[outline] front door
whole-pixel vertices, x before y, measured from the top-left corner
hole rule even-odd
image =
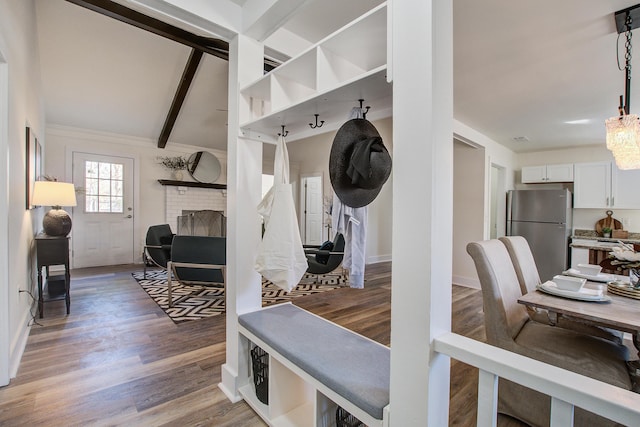
[[[134,258],[133,217],[133,180],[134,159],[125,157],[108,156],[78,152],[73,152],[73,181],[76,188],[80,190],[77,195],[77,206],[73,209],[72,256],[74,268],[133,263]]]

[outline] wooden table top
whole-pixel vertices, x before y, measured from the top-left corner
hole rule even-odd
[[[612,294],[607,294],[612,300],[605,302],[595,302],[575,300],[556,296],[538,290],[530,292],[518,299],[519,303],[529,306],[544,309],[562,315],[572,316],[595,324],[631,333],[638,333],[640,329],[640,300]],[[588,287],[593,288],[601,287],[606,294],[606,285],[588,282]]]

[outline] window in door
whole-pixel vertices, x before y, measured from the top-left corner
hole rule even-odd
[[[92,161],[85,162],[85,187],[86,191],[85,204],[85,213],[123,213],[123,177],[124,164]]]

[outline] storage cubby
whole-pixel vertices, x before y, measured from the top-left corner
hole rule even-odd
[[[270,374],[269,391],[270,397],[269,410],[270,418],[274,426],[286,426],[315,427],[315,409],[314,402],[315,390],[301,378],[289,369],[272,357],[270,360]]]
[[[253,363],[249,363],[250,369],[248,377],[243,381],[244,385],[240,387],[240,392],[245,400],[264,420],[268,420],[269,424],[273,426],[283,427],[287,426],[314,427],[321,424],[316,424],[316,390],[307,382],[275,358],[270,355],[268,363],[268,404],[264,404],[258,398],[254,381]],[[257,345],[244,338],[243,343],[249,350]]]
[[[258,80],[241,89],[241,93],[250,113],[248,118],[241,123],[241,128],[246,131],[260,132],[266,130],[265,122],[280,122],[269,131],[273,132],[281,124],[292,125],[285,120],[304,111],[305,117],[319,112],[316,108],[312,113],[309,104],[315,104],[317,98],[327,99],[327,95],[334,94],[349,86],[349,93],[358,93],[352,102],[360,98],[373,99],[368,90],[370,86],[370,77],[386,69],[387,53],[387,16],[385,2],[319,42],[299,55],[289,60]]]

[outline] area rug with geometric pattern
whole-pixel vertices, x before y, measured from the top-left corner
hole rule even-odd
[[[192,320],[196,320],[219,315],[225,313],[225,305],[224,290],[220,288],[205,288],[197,286],[189,286],[174,282],[172,288],[174,303],[172,307],[168,307],[166,271],[162,270],[147,271],[145,280],[143,272],[133,272],[132,276],[165,313],[176,323]],[[299,285],[290,292],[286,292],[271,282],[263,278],[262,283],[262,306],[289,301],[294,298],[312,294],[330,291],[342,287],[348,287],[348,277],[345,271],[336,270],[338,273],[318,276],[305,274]]]

